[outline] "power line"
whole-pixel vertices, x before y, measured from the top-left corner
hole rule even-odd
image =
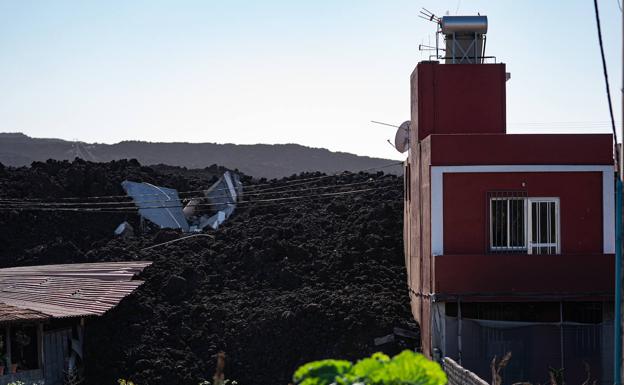
[[[169,244],[174,243],[192,238],[201,237],[207,237],[211,239],[215,239],[215,237],[211,235],[207,234],[195,234],[187,236],[168,241],[145,247],[139,250],[139,251],[143,251],[151,249]]]
[[[394,166],[402,165],[404,162],[393,162],[384,165],[372,167],[353,172],[347,171],[337,172],[333,174],[306,178],[299,178],[291,180],[275,182],[271,182],[260,184],[253,184],[245,187],[254,191],[257,189],[261,191],[266,190],[260,187],[268,186],[276,186],[274,188],[282,187],[274,185],[278,183],[282,183],[285,185],[300,185],[302,181],[306,182],[338,177],[375,170],[379,170]],[[60,197],[54,199],[63,201],[68,200],[87,200],[110,199],[131,199],[132,197],[125,195],[104,195],[100,196],[91,196],[81,197],[77,196],[71,197]],[[41,198],[0,198],[3,201],[16,201],[39,202],[46,202]],[[173,196],[165,193],[150,193],[148,194],[136,194],[135,197],[158,196]],[[178,192],[179,195],[202,193],[209,189],[202,189],[200,190],[191,190]],[[230,188],[224,188],[222,189],[216,189],[211,191],[226,191]]]
[[[0,207],[0,212],[5,211],[18,211],[22,212],[33,211],[55,212],[81,214],[115,214],[140,215],[136,209],[96,209],[77,209],[26,209],[22,208],[14,209],[8,209],[4,210]],[[280,209],[285,209],[302,208],[303,206],[299,204],[297,206],[285,205],[281,202],[274,202],[270,203],[257,203],[244,205],[236,208],[240,210],[247,209],[280,206]],[[306,198],[305,203],[310,203],[327,199],[332,197],[318,197],[314,197]],[[377,198],[375,202],[397,202],[397,199],[387,198]],[[334,199],[346,198],[350,195],[346,195],[340,196],[333,197]]]
[[[47,207],[19,205],[11,206],[0,206],[0,211],[58,211],[81,212],[132,212],[137,210],[137,207],[133,206],[106,208],[82,207]],[[279,202],[306,199],[311,199],[319,197],[329,197],[361,193],[381,190],[393,188],[397,188],[399,186],[383,186],[364,189],[318,194],[312,194],[287,197],[261,199],[245,201],[241,201],[235,204],[238,206],[242,206],[254,204],[260,202]],[[177,208],[183,208],[183,205],[161,205],[141,207],[140,210]],[[201,203],[194,205],[197,207],[202,207],[218,205],[222,205],[222,203]]]
[[[134,202],[119,202],[115,201],[95,202],[53,202],[51,201],[41,202],[6,200],[0,199],[0,204],[9,204],[13,206],[29,206],[44,207],[49,206],[53,207],[62,206],[68,207],[79,206],[91,206],[95,207],[102,206],[121,206],[134,204]],[[379,182],[382,178],[375,179],[369,178],[368,180],[360,182],[341,184],[338,183],[326,186],[319,186],[306,188],[306,191],[317,190],[323,190],[335,188],[341,188],[364,185]],[[251,196],[274,195],[296,192],[301,192],[301,189],[294,189],[278,191],[274,189],[298,186],[294,184],[291,185],[281,186],[271,189],[262,190],[259,192],[244,193],[243,196],[247,197]],[[165,202],[182,202],[187,199],[197,199],[204,200],[208,198],[204,195],[199,196],[194,196],[185,198],[171,199]],[[153,203],[163,203],[163,200],[154,200],[150,201],[141,201],[140,204]],[[215,199],[230,197],[226,193],[213,197]],[[224,203],[214,203],[214,205],[219,205]]]
[[[288,205],[284,206],[281,202],[274,202],[272,203],[268,203],[250,204],[242,207],[241,209],[250,209],[266,207],[273,207],[280,204],[280,208],[291,208],[294,206]],[[350,195],[343,195],[345,196],[325,197],[312,197],[305,202],[308,203],[319,201],[330,198],[338,199],[347,197]],[[404,202],[400,199],[388,198],[376,198],[375,201],[392,202],[398,202],[396,201]],[[297,205],[296,208],[301,208],[303,205]]]
[[[618,147],[617,145],[618,141],[612,103],[608,78],[608,74],[605,56],[601,30],[600,18],[599,13],[598,4],[597,0],[594,0],[594,4],[596,23],[601,56],[605,83],[610,116],[611,124],[615,142],[614,151],[615,149],[615,159],[616,169],[619,170],[620,169],[618,165],[620,160]]]

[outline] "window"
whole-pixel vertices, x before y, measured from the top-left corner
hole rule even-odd
[[[490,251],[506,251],[525,252],[527,251],[525,214],[526,210],[526,198],[520,193],[510,192],[512,193],[496,193],[491,196],[489,200],[490,209]]]
[[[529,198],[517,192],[510,192],[506,193],[489,193],[489,248],[491,252],[512,252],[534,254],[556,254],[560,252],[559,231],[559,198]]]
[[[540,198],[538,199],[529,199],[530,210],[529,221],[530,234],[529,245],[529,254],[555,254],[559,253],[559,200],[556,198]]]

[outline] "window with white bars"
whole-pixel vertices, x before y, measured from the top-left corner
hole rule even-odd
[[[559,215],[559,198],[528,198],[521,192],[497,192],[488,194],[489,216],[489,251],[495,253],[560,254]]]
[[[559,228],[559,198],[533,198],[528,200],[529,208],[529,217],[528,228],[530,229],[529,240],[529,254],[556,254],[560,253]]]

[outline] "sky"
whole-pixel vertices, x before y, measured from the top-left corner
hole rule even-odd
[[[507,83],[507,127],[509,133],[611,132],[592,1],[483,0],[371,1],[364,0],[266,1],[156,0],[56,1],[0,0],[0,132],[21,132],[34,137],[49,137],[111,144],[123,140],[210,142],[243,144],[266,143],[293,143],[384,158],[405,159],[386,140],[394,138],[395,128],[370,123],[372,119],[397,125],[410,118],[409,76],[418,62],[427,59],[430,53],[417,50],[420,43],[435,44],[435,25],[417,17],[422,6],[439,15],[480,14],[489,16],[487,54],[506,64],[512,78]],[[604,41],[617,122],[622,120],[622,16],[617,0],[599,0]]]

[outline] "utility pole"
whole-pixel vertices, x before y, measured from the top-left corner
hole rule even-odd
[[[618,148],[619,144],[616,141],[616,150],[619,155],[618,164],[615,195],[616,207],[616,232],[615,237],[616,241],[615,256],[615,283],[614,316],[614,376],[613,381],[615,385],[622,385],[622,346],[623,342],[622,327],[622,300],[623,296],[622,289],[622,280],[624,276],[622,257],[623,249],[622,245],[623,227],[622,229],[623,215],[622,207],[623,203],[622,198],[624,171],[624,156],[622,153],[624,150],[624,12],[620,7],[622,22],[622,61],[621,114],[621,129],[619,135],[623,145]],[[614,123],[614,135],[618,132]],[[597,13],[597,2],[595,1]],[[605,70],[605,81],[606,79],[606,68]]]
[[[620,135],[623,145],[619,147],[618,172],[616,183],[616,235],[615,286],[614,317],[614,385],[622,385],[622,346],[623,342],[622,327],[622,279],[624,275],[622,268],[622,231],[623,233],[622,224],[623,219],[622,204],[622,197],[624,170],[624,156],[622,153],[624,150],[624,12],[620,7],[622,22],[622,71],[621,104],[622,108],[621,113],[621,126]]]
[[[615,322],[619,323],[614,329],[620,333],[615,334],[615,344],[616,348],[615,357],[616,358],[614,372],[616,376],[614,380],[615,385],[622,385],[622,344],[623,340],[622,331],[622,279],[623,275],[622,266],[622,222],[623,218],[622,205],[622,196],[624,172],[624,156],[622,153],[624,150],[624,12],[620,7],[622,22],[622,31],[621,35],[622,49],[622,56],[621,117],[621,125],[620,136],[622,144],[619,149],[620,156],[616,191],[616,267],[616,278],[620,278],[616,283],[616,297],[615,310]]]

